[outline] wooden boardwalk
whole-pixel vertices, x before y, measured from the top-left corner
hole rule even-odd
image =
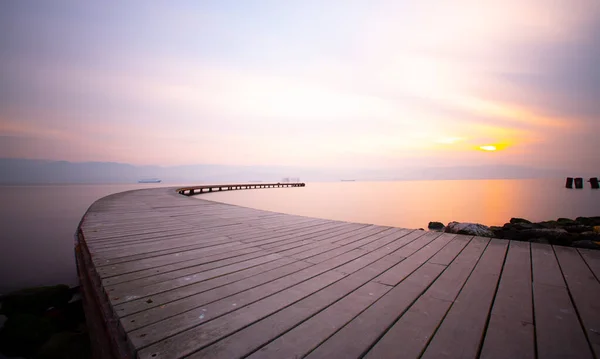
[[[98,357],[151,358],[300,358],[598,358],[600,354],[600,251],[353,223],[282,214],[191,198],[178,194],[175,187],[124,192],[106,197],[91,205],[78,230],[76,252],[88,319]]]

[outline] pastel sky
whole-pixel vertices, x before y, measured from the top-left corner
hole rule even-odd
[[[31,158],[76,161],[113,161],[140,164],[172,165],[206,163],[218,164],[377,168],[422,165],[510,164],[574,170],[600,168],[600,0],[482,0],[356,1],[352,0],[252,1],[43,1],[9,0],[0,4],[0,157]],[[479,146],[496,146],[496,152],[482,151]]]

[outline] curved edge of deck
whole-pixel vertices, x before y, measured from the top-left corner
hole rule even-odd
[[[96,201],[84,215],[77,231],[75,252],[89,330],[96,358],[234,358],[324,357],[412,358],[464,357],[469,358],[551,358],[565,357],[592,358],[600,356],[600,252],[573,248],[329,220],[277,213],[186,197],[213,189],[229,190],[242,189],[244,185],[144,189],[113,194]],[[258,183],[246,186],[278,186]]]

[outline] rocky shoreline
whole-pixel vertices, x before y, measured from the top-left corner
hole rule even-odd
[[[0,356],[41,359],[87,359],[91,357],[90,343],[86,325],[84,311],[77,290],[64,285],[28,288],[10,293],[0,297]]]
[[[576,219],[562,218],[555,220],[538,222],[534,222],[521,218],[511,218],[510,221],[502,226],[487,226],[477,223],[451,222],[446,225],[440,222],[430,222],[428,227],[430,231],[435,231],[505,239],[530,242],[535,243],[541,243],[592,249],[600,249],[600,216],[596,217],[577,217]]]

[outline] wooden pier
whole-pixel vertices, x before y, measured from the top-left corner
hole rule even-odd
[[[292,187],[304,187],[306,183],[253,183],[249,184],[237,184],[215,185],[203,185],[190,187],[186,187],[177,189],[179,194],[184,194],[189,196],[199,194],[206,192],[229,190],[254,189],[269,188]]]
[[[600,251],[581,249],[303,217],[229,205],[181,195],[204,191],[196,187],[135,190],[111,195],[95,202],[85,215],[77,232],[76,254],[86,313],[97,358],[293,358],[596,358],[600,356]],[[226,189],[272,184],[211,186]]]

